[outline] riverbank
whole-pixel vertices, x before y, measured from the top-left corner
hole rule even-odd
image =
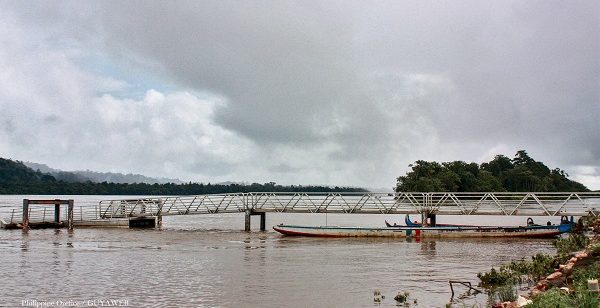
[[[551,304],[556,307],[591,307],[595,308],[600,306],[600,293],[590,289],[594,281],[597,289],[597,280],[600,276],[600,238],[596,237],[592,241],[585,249],[574,253],[572,257],[566,263],[562,264],[554,272],[538,282],[529,293],[532,303],[526,307],[547,307]]]
[[[596,308],[600,306],[600,294],[597,290],[597,280],[600,276],[600,217],[588,221],[587,226],[594,232],[592,236],[586,236],[582,234],[572,234],[567,238],[559,239],[554,242],[557,252],[555,256],[539,254],[532,257],[531,261],[522,260],[502,266],[497,272],[493,267],[490,272],[478,275],[481,280],[481,285],[491,290],[491,294],[498,294],[499,302],[494,303],[492,307],[528,307],[532,308],[543,307],[591,307]],[[530,289],[528,293],[519,296],[515,286],[525,281],[538,281]]]

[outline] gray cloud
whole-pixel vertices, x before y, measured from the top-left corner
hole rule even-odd
[[[284,163],[283,163],[276,165],[269,168],[269,171],[277,173],[284,173],[301,172],[302,170],[298,168],[295,168],[291,166]]]
[[[24,45],[12,51],[30,50],[31,42],[42,41],[56,53],[63,70],[52,70],[42,79],[30,81],[46,101],[24,106],[42,119],[58,117],[51,105],[65,106],[74,117],[85,113],[87,100],[97,98],[99,76],[91,76],[76,64],[104,57],[123,72],[102,77],[117,79],[122,75],[146,74],[182,90],[220,100],[203,120],[211,125],[197,128],[199,135],[226,134],[228,139],[214,141],[210,146],[224,150],[215,151],[193,142],[156,156],[131,151],[133,161],[121,161],[122,166],[156,165],[174,174],[202,174],[206,177],[231,176],[217,180],[261,180],[303,184],[326,183],[342,185],[393,186],[395,177],[406,170],[408,164],[418,159],[482,161],[498,150],[509,156],[519,149],[526,149],[536,158],[579,174],[580,167],[600,166],[600,86],[600,5],[594,1],[567,3],[557,1],[499,2],[462,1],[449,3],[380,1],[375,3],[349,2],[214,1],[157,3],[104,1],[93,2],[5,4],[11,25],[22,30],[8,33]],[[136,136],[139,148],[161,139],[170,144],[190,126],[168,126],[170,131],[152,132],[141,121],[110,127],[106,142],[129,135]],[[104,133],[108,126],[89,117],[85,130],[91,140]],[[84,89],[74,91],[63,81],[58,88],[46,86],[67,76]],[[193,152],[196,156],[181,163],[166,157]],[[11,134],[35,134],[37,128],[14,127]],[[244,143],[243,153],[225,153],[232,148],[226,142]],[[0,88],[6,97],[12,82],[0,78]],[[104,80],[105,87],[124,86],[120,80]],[[111,151],[94,158],[119,161]],[[581,173],[581,178],[592,183],[596,177]],[[178,120],[178,111],[165,114]],[[145,114],[157,121],[165,116]],[[62,68],[41,60],[46,67]],[[126,100],[114,104],[118,111]],[[8,61],[9,52],[0,53]]]
[[[259,3],[206,2],[201,5],[177,5],[173,7],[143,6],[133,3],[104,15],[103,23],[107,28],[107,41],[153,61],[171,77],[192,88],[206,90],[227,97],[229,104],[217,112],[217,121],[222,125],[260,142],[307,142],[315,140],[322,124],[314,121],[316,113],[332,113],[332,104],[343,104],[348,100],[355,100],[353,91],[357,83],[352,63],[348,62],[352,49],[346,46],[352,38],[343,26],[325,22],[332,17],[321,13],[312,6],[304,6],[288,2],[268,3],[269,10],[263,9]]]

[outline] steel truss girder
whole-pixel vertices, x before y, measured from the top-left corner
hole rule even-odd
[[[577,216],[592,215],[596,216],[600,214],[600,192],[576,192],[554,193],[525,192],[519,193],[497,192],[470,192],[466,193],[448,192],[346,193],[270,192],[244,193],[146,198],[126,200],[103,200],[98,207],[99,216],[107,218],[121,216],[180,215],[227,213],[244,212],[248,210],[256,212],[305,213],[385,214],[420,214],[465,215],[548,216],[557,216],[568,215]]]

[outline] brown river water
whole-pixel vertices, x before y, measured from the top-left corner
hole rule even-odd
[[[253,217],[252,232],[243,232],[244,214],[235,214],[165,217],[162,229],[101,229],[81,228],[69,233],[66,229],[54,230],[0,230],[0,254],[2,279],[0,290],[0,307],[93,307],[121,306],[134,307],[398,307],[393,298],[398,291],[409,291],[411,307],[442,307],[450,301],[451,294],[448,280],[470,281],[475,286],[478,282],[477,273],[523,257],[527,258],[539,252],[553,253],[552,241],[547,239],[441,239],[421,241],[403,239],[343,238],[339,239],[321,238],[285,237],[273,231],[270,227],[279,223],[321,225],[344,225],[383,226],[385,220],[400,223],[404,218],[396,215],[300,214],[275,214],[267,213],[267,232],[259,232],[259,217]],[[523,225],[527,217],[454,217],[438,217],[438,223],[467,223]],[[8,207],[18,207],[22,196],[0,196],[0,208],[6,213]],[[487,307],[487,295],[467,296],[464,304]],[[105,196],[74,196],[76,203],[96,202]],[[373,292],[377,288],[385,297],[381,303],[373,302]],[[458,297],[466,288],[459,286],[455,289]]]

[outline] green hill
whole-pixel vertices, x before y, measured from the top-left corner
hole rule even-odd
[[[52,168],[46,165],[32,162],[23,162],[24,165],[34,170],[50,174],[59,181],[70,182],[85,182],[90,181],[96,183],[106,182],[121,183],[127,183],[131,184],[136,183],[143,183],[152,184],[156,183],[161,184],[172,183],[181,184],[184,182],[178,179],[160,178],[153,178],[138,174],[126,174],[110,172],[96,172],[88,170],[65,171]]]
[[[50,175],[35,171],[30,168],[26,166],[21,162],[0,158],[0,186],[30,183],[49,182],[53,182],[57,180]]]
[[[480,165],[476,163],[467,163],[463,161],[458,161],[438,163],[420,160],[411,165],[411,170],[405,175],[397,178],[396,191],[421,191],[428,192],[435,191],[468,192],[502,191],[513,192],[552,192],[575,191],[590,191],[584,185],[575,181],[568,179],[568,174],[559,168],[551,169],[541,162],[536,161],[528,155],[526,151],[522,150],[516,153],[515,157],[511,159],[503,155],[496,155],[494,159]]]

